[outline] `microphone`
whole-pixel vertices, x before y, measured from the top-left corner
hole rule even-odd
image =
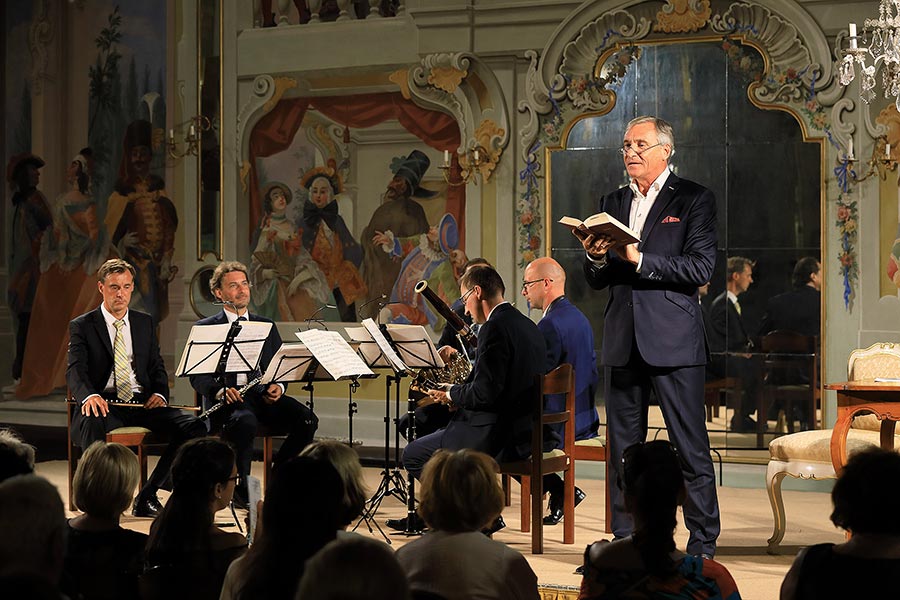
[[[379,310],[385,305],[382,301],[387,299],[387,297],[384,293],[379,296],[371,299],[362,304],[359,309],[359,314],[362,314],[362,310],[367,306],[373,303],[378,302],[379,306],[378,305]]]
[[[336,309],[336,305],[328,304],[326,303],[318,308],[305,321],[307,325],[307,330],[311,329],[311,322],[315,322],[322,325],[327,332],[327,328],[323,320],[315,318],[320,312],[327,308]]]

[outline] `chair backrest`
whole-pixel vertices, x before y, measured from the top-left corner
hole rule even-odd
[[[574,369],[570,363],[564,363],[539,378],[540,384],[538,388],[540,392],[540,409],[538,413],[541,426],[560,422],[564,422],[564,437],[563,444],[565,453],[570,456],[574,445],[575,429],[575,382]],[[561,413],[547,413],[543,411],[543,398],[548,395],[566,394],[566,410]],[[533,436],[533,444],[539,443],[537,436]],[[541,453],[540,445],[536,452]],[[533,446],[532,451],[536,451]]]
[[[852,381],[873,379],[877,377],[900,377],[900,345],[892,343],[877,343],[865,349],[857,349],[851,352],[848,362],[848,379]]]
[[[765,335],[760,338],[760,347],[763,352],[774,353],[807,354],[811,354],[816,352],[817,340],[816,336],[808,336],[796,332],[785,330],[775,330]]]
[[[759,338],[759,346],[764,355],[763,363],[764,373],[764,380],[771,385],[792,385],[803,384],[811,387],[817,387],[818,377],[816,372],[818,363],[817,358],[818,338],[787,330],[775,330]]]

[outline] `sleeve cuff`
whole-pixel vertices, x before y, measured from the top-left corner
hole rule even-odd
[[[608,259],[605,253],[601,259],[593,259],[585,250],[585,255],[588,261],[595,266],[599,268],[605,267],[608,263]]]

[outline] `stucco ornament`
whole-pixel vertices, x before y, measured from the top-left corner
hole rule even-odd
[[[654,28],[657,32],[674,33],[687,33],[701,30],[705,26],[711,15],[710,0],[667,0],[667,4],[661,8],[657,14],[657,22]]]

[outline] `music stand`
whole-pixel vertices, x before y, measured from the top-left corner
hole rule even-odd
[[[261,354],[272,325],[266,322],[236,320],[230,324],[193,325],[175,374],[180,377],[213,373],[222,384],[224,403],[225,378],[227,374],[251,373],[257,369]]]

